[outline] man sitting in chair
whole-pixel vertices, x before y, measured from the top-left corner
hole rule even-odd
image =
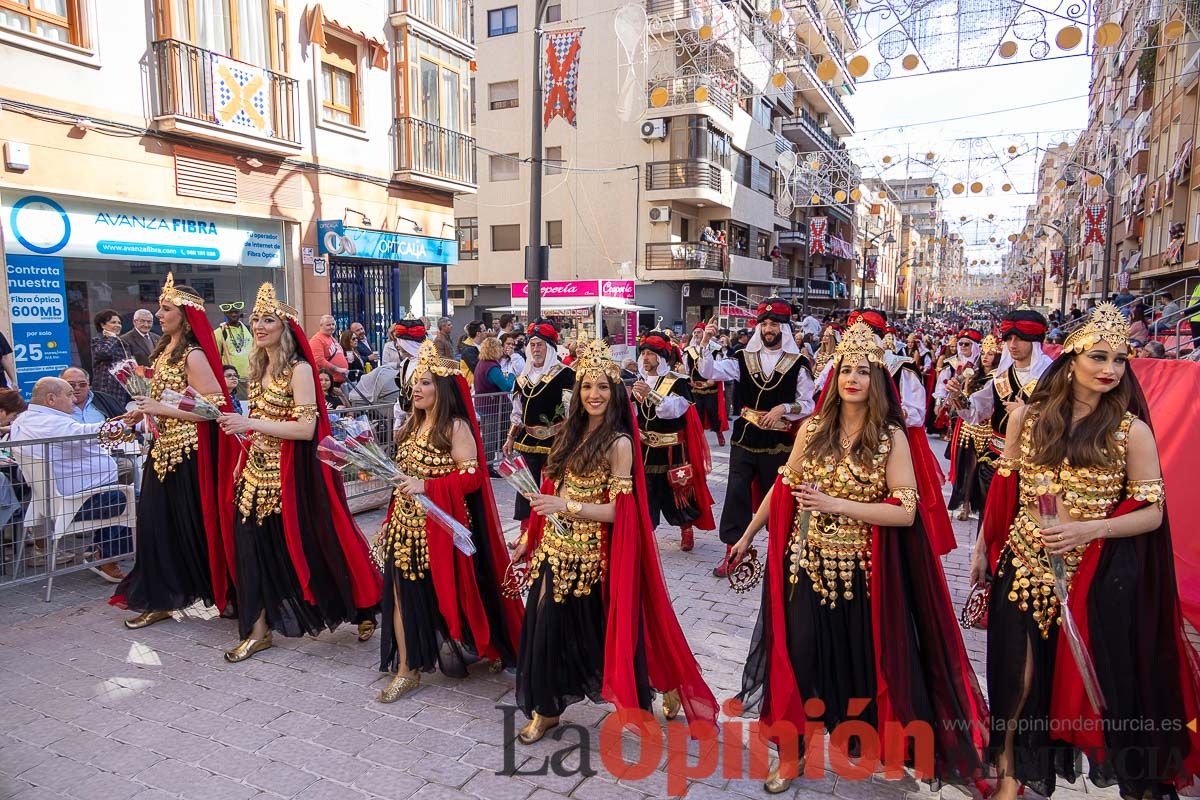
[[[34,447],[29,455],[46,458],[58,492],[65,496],[118,484],[117,462],[99,445],[96,435],[103,423],[80,423],[71,416],[76,406],[72,388],[63,378],[45,377],[36,381],[28,409],[16,418],[11,427],[10,440],[35,440],[86,435],[90,438],[47,445],[45,453]],[[93,531],[93,550],[85,555],[85,560],[102,560],[129,553],[131,540],[130,531],[126,526],[109,526]],[[113,489],[92,495],[80,508],[75,517],[77,521],[107,519],[125,513],[126,499],[120,491]],[[118,583],[126,576],[114,562],[91,567],[92,571],[109,582]]]

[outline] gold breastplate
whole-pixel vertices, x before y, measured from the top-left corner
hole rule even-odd
[[[603,579],[606,568],[603,546],[604,524],[594,521],[564,517],[564,521],[568,523],[566,533],[561,533],[552,525],[546,524],[538,549],[531,556],[527,584],[531,585],[541,572],[542,565],[548,562],[554,571],[552,591],[555,602],[562,602],[569,593],[579,597],[590,595],[595,585]],[[592,474],[580,475],[568,470],[556,487],[560,495],[571,501],[590,504],[603,504],[616,494],[632,492],[632,480],[628,478],[612,478],[609,464],[604,460]]]
[[[255,431],[250,436],[250,445],[239,479],[237,490],[237,503],[244,522],[253,514],[260,525],[267,516],[280,511],[281,476],[280,472],[281,438]],[[295,404],[291,387],[292,367],[288,367],[280,378],[269,378],[265,384],[254,381],[249,382],[248,394],[251,418],[279,421],[291,421],[310,414],[315,415],[315,406],[300,407]]]
[[[1031,412],[1026,416],[1021,433],[1018,488],[1020,504],[1005,547],[1009,557],[1001,556],[1000,569],[1014,569],[1014,582],[1007,599],[1017,603],[1021,611],[1031,610],[1043,637],[1047,637],[1050,626],[1059,621],[1058,599],[1054,594],[1054,576],[1049,556],[1045,551],[1040,522],[1029,507],[1036,507],[1040,494],[1058,494],[1070,520],[1093,520],[1106,518],[1124,495],[1126,482],[1126,451],[1129,429],[1134,419],[1132,413],[1124,415],[1115,434],[1117,448],[1106,464],[1088,468],[1073,468],[1067,460],[1055,468],[1033,463],[1031,433],[1038,414]],[[1066,554],[1064,558],[1069,585],[1089,544],[1085,544]]]
[[[399,574],[410,581],[424,578],[429,568],[425,510],[416,499],[396,489],[393,493],[392,509],[382,532],[386,545],[386,550]],[[397,445],[396,465],[402,474],[426,480],[445,476],[459,468],[449,452],[437,448],[430,440],[428,431],[421,431],[408,437]]]
[[[181,463],[196,450],[198,443],[196,422],[161,416],[154,420],[159,432],[152,446],[155,473],[161,482],[177,465]],[[180,359],[171,360],[170,349],[164,351],[155,359],[150,387],[150,398],[160,400],[164,391],[170,389],[181,393],[188,387],[187,366],[187,356],[192,347]]]
[[[869,575],[871,551],[871,524],[842,515],[812,513],[806,540],[801,545],[802,513],[798,510],[794,516],[789,543],[789,583],[798,584],[800,570],[806,570],[814,592],[822,596],[821,604],[836,607],[839,594],[846,600],[854,599],[852,584],[855,568]],[[784,484],[795,489],[805,483],[813,484],[822,492],[831,496],[866,503],[879,503],[887,496],[886,465],[894,431],[889,429],[883,433],[869,463],[864,466],[845,457],[838,460],[828,457],[823,459],[805,458],[798,473],[787,464],[780,468]],[[813,417],[808,424],[808,436],[812,436],[818,427],[819,417]]]

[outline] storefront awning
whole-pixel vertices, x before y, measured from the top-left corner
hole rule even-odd
[[[549,313],[558,310],[589,309],[599,305],[607,310],[622,311],[654,311],[653,307],[640,306],[618,298],[600,297],[602,298],[586,299],[575,298],[557,302],[544,298],[542,304],[542,310]],[[526,312],[528,308],[527,300],[517,299],[507,306],[488,308],[492,312]]]

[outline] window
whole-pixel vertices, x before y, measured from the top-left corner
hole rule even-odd
[[[518,180],[519,176],[518,168],[519,160],[518,154],[493,154],[489,156],[489,180],[494,181],[513,181]]]
[[[548,220],[546,223],[546,243],[550,248],[562,248],[562,220]]]
[[[284,0],[153,0],[158,38],[174,38],[207,50],[225,55],[256,65],[281,71],[286,70],[286,5]],[[33,0],[38,4],[58,2],[78,2],[78,0]],[[23,2],[23,0],[0,0],[0,6]]]
[[[517,32],[517,5],[488,10],[488,33],[489,37],[512,34]]]
[[[494,110],[519,107],[519,96],[518,81],[513,80],[496,83],[488,84],[489,108]]]
[[[478,217],[473,217],[456,219],[455,224],[459,246],[459,260],[478,260]]]
[[[358,125],[358,70],[359,66],[358,49],[353,43],[326,34],[327,43],[322,53],[321,72],[322,96],[322,117],[327,120],[352,125]]]
[[[30,34],[51,41],[65,44],[84,45],[82,27],[77,0],[0,0],[0,26]]]
[[[507,251],[516,251],[520,249],[520,224],[511,224],[509,225],[495,225],[491,226],[492,251],[496,252]]]
[[[397,84],[398,96],[396,106],[401,116],[416,118],[448,130],[464,134],[469,132],[468,121],[473,113],[469,61],[424,37],[415,35],[410,29],[402,29],[399,40],[402,44],[397,57],[402,78]]]
[[[544,167],[544,171],[546,175],[557,175],[563,172],[562,166],[564,165],[563,156],[563,148],[559,146],[545,148]]]
[[[545,22],[557,22],[561,21],[561,4],[557,4],[548,5],[546,11],[546,15]]]

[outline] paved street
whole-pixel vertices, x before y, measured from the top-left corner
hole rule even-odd
[[[119,624],[125,613],[104,603],[112,587],[86,571],[57,582],[52,603],[43,603],[44,589],[33,585],[0,592],[0,798],[78,797],[82,800],[296,798],[301,800],[373,798],[552,800],[559,798],[630,800],[666,795],[666,774],[661,770],[641,781],[619,782],[603,771],[591,778],[544,776],[501,777],[503,717],[496,705],[513,703],[512,678],[476,668],[465,682],[424,675],[420,691],[388,707],[373,700],[386,681],[377,670],[378,638],[361,645],[350,628],[313,639],[276,639],[276,647],[238,666],[224,663],[221,652],[236,642],[236,624],[191,609],[182,619],[132,633]],[[723,550],[713,534],[700,535],[693,553],[680,553],[676,531],[664,531],[660,541],[669,586],[685,631],[719,700],[735,693],[758,605],[758,592],[739,595],[708,573]],[[824,782],[800,781],[790,796],[810,800],[833,794],[845,800],[896,800],[906,793],[929,795],[913,781],[896,783],[840,781],[829,774]],[[960,546],[945,563],[956,607],[964,600],[973,522],[956,524]],[[712,778],[692,785],[688,796],[699,800],[729,793],[766,798],[758,781]],[[570,709],[565,720],[593,727],[605,716],[605,708],[582,704]],[[515,751],[519,764],[537,764],[553,750],[549,741]],[[723,497],[727,451],[714,447],[714,494]],[[967,643],[977,670],[983,661],[983,637],[968,632]],[[381,514],[362,514],[363,529],[373,535]],[[511,493],[497,485],[503,510],[511,507]],[[1067,787],[1055,795],[1075,800],[1080,796]],[[957,789],[943,789],[943,797],[961,798]]]

